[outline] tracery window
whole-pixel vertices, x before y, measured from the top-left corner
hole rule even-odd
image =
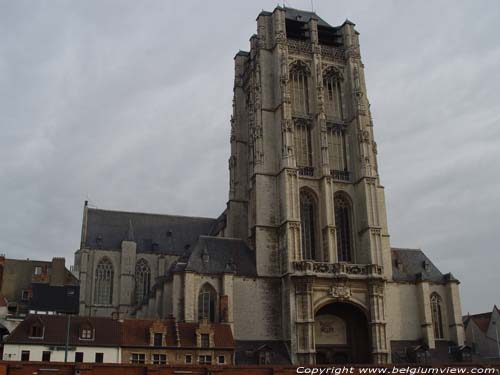
[[[309,124],[305,121],[295,121],[294,139],[294,143],[296,156],[296,163],[298,167],[308,167],[312,166],[312,157],[311,136],[311,132]]]
[[[351,216],[351,208],[350,203],[343,194],[335,194],[334,199],[334,209],[336,229],[337,251],[338,262],[352,262],[352,249]]]
[[[325,73],[323,79],[323,84],[325,95],[324,97],[326,113],[328,117],[340,120],[343,118],[342,105],[342,96],[341,87],[342,75],[336,68],[330,67]]]
[[[330,169],[334,171],[347,171],[348,167],[347,164],[345,130],[339,127],[329,127],[327,131],[328,146],[329,160]],[[344,177],[339,179],[345,179]]]
[[[317,223],[316,204],[314,197],[308,191],[301,191],[300,196],[300,213],[301,223],[302,245],[302,258],[305,260],[316,260],[317,249],[316,228]]]
[[[290,86],[292,109],[293,114],[303,116],[309,114],[308,91],[308,68],[306,64],[300,61],[296,61],[292,66],[290,70]]]
[[[431,300],[431,309],[432,319],[434,334],[435,339],[444,339],[443,326],[442,301],[441,298],[437,293],[433,293],[430,298]]]
[[[102,258],[99,262],[96,268],[95,275],[95,286],[94,301],[96,304],[109,305],[112,303],[113,281],[114,272],[112,262],[107,258]]]
[[[198,320],[206,319],[210,322],[215,322],[216,316],[216,310],[215,312],[216,304],[216,299],[217,295],[215,290],[209,284],[205,284],[200,290],[198,298]]]
[[[137,263],[135,269],[135,301],[138,305],[143,301],[144,297],[149,293],[151,273],[149,265],[145,259],[140,259]]]

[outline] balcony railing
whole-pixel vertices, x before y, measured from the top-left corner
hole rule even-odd
[[[299,167],[299,174],[300,176],[304,176],[313,177],[314,175],[314,167],[306,166],[308,167]]]
[[[335,170],[331,170],[330,173],[333,179],[338,180],[346,181],[350,181],[350,172],[348,171]]]
[[[383,277],[383,267],[376,264],[355,264],[340,262],[342,263],[333,263],[309,261],[297,261],[293,263],[293,270],[298,273],[317,274],[318,276],[335,277],[350,277],[354,278]]]

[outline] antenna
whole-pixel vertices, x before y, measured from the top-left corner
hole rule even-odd
[[[314,0],[310,0],[311,4],[311,11],[314,12]]]

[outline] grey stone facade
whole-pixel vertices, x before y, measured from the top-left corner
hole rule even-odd
[[[359,35],[350,21],[334,28],[313,13],[278,7],[272,12],[262,12],[257,19],[257,34],[250,38],[250,51],[236,53],[233,111],[231,122],[230,186],[227,208],[218,219],[210,219],[129,213],[85,208],[81,247],[74,258],[81,280],[80,313],[84,315],[119,315],[143,317],[165,317],[173,314],[177,320],[196,321],[206,308],[213,313],[212,319],[232,325],[235,339],[248,350],[248,342],[281,342],[293,364],[337,361],[385,363],[391,361],[391,348],[395,342],[425,342],[431,350],[436,349],[436,339],[454,345],[464,344],[458,283],[451,275],[443,275],[420,250],[391,249],[387,224],[384,191],[379,179],[376,147],[359,46]],[[137,263],[142,258],[150,267],[148,290],[143,299],[137,301]],[[105,256],[112,265],[112,276],[95,268]],[[112,298],[103,293],[96,304],[97,282],[112,289]],[[213,298],[203,306],[203,290],[213,291]]]

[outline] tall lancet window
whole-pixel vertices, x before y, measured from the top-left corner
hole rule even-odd
[[[95,275],[95,280],[94,303],[102,305],[108,305],[112,304],[113,282],[114,273],[113,266],[111,262],[108,258],[102,258],[99,262],[96,268]]]
[[[316,248],[317,244],[317,236],[316,232],[317,222],[316,203],[314,197],[309,192],[301,191],[300,196],[300,210],[302,242],[302,258],[305,260],[316,260],[317,250]]]
[[[335,194],[334,199],[334,207],[336,231],[337,251],[338,261],[343,262],[352,262],[352,249],[351,214],[351,208],[350,203],[346,197],[342,194]]]
[[[210,322],[215,322],[216,316],[216,304],[217,294],[213,287],[208,284],[204,284],[199,293],[198,298],[198,320],[206,319]]]
[[[431,302],[431,309],[432,319],[434,334],[435,339],[444,339],[443,325],[442,302],[440,297],[437,293],[433,293],[430,298]]]
[[[301,61],[296,61],[291,65],[290,72],[290,91],[291,95],[292,111],[294,115],[304,116],[309,113],[308,92],[308,76],[309,70],[308,65]]]
[[[298,167],[312,167],[312,157],[311,136],[311,132],[309,124],[306,120],[302,119],[296,119],[295,123],[294,134],[294,145],[296,157],[296,163]]]
[[[349,180],[348,168],[347,161],[346,142],[345,135],[345,130],[340,127],[336,126],[328,127],[327,133],[328,145],[329,163],[332,174],[335,179]]]
[[[149,293],[151,273],[150,268],[146,260],[140,259],[137,263],[135,269],[135,301],[138,305],[143,302],[145,296]]]
[[[325,107],[327,117],[338,120],[342,120],[343,116],[342,103],[342,95],[341,88],[342,74],[335,67],[330,67],[324,72],[323,80]]]

